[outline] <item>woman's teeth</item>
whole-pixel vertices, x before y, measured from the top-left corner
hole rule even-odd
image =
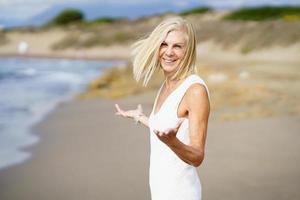
[[[165,62],[168,63],[172,63],[176,61],[177,60],[166,60],[165,58]]]

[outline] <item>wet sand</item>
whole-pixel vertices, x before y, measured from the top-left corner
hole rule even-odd
[[[33,128],[33,132],[40,137],[40,142],[23,150],[32,152],[32,157],[22,164],[5,169],[0,170],[0,200],[7,200],[45,200],[49,199],[64,200],[87,200],[102,199],[106,200],[123,199],[150,199],[150,193],[148,185],[149,145],[148,130],[140,125],[135,125],[132,121],[115,116],[114,103],[118,103],[125,108],[134,108],[137,103],[142,103],[146,114],[151,110],[154,93],[148,93],[143,95],[112,101],[96,99],[90,100],[75,100],[62,104],[43,121]],[[206,157],[203,163],[198,169],[202,184],[204,200],[237,200],[270,199],[293,200],[300,199],[300,192],[298,188],[300,184],[300,133],[300,116],[279,116],[270,118],[233,121],[219,121],[213,112],[210,118],[206,150]]]

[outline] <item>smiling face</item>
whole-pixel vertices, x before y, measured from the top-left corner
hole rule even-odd
[[[187,48],[187,35],[184,31],[179,29],[180,30],[174,30],[168,33],[166,37],[162,43],[160,47],[159,54],[159,58],[161,66],[166,76],[173,75],[178,69],[179,65],[183,59]]]

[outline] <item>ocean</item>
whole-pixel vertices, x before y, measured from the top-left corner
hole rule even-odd
[[[12,58],[0,58],[0,169],[22,163],[31,156],[29,152],[22,151],[22,148],[35,144],[39,141],[38,136],[31,133],[31,127],[45,117],[58,103],[69,100],[77,94],[84,90],[89,82],[99,76],[102,70],[106,68],[124,63],[123,61],[100,61],[80,60],[58,59],[22,58]]]

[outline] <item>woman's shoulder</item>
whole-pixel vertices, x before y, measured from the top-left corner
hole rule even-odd
[[[191,76],[190,74],[188,78],[192,81],[197,81],[201,83],[205,84],[204,80],[197,74],[191,74]]]
[[[187,89],[186,94],[187,98],[191,99],[191,100],[195,99],[204,98],[209,98],[209,94],[208,89],[204,81],[200,76],[196,74],[191,74],[189,78],[190,78],[190,85]]]

